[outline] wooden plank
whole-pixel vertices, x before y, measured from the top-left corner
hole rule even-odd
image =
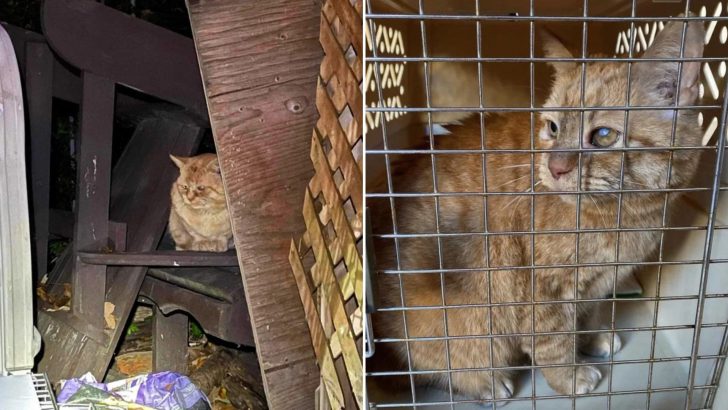
[[[32,329],[33,323],[32,260],[30,248],[30,233],[27,194],[23,93],[20,76],[11,41],[4,29],[0,28],[0,113],[0,288],[3,294],[2,299],[3,356],[0,360],[0,368],[12,372],[23,372],[33,368]]]
[[[299,236],[304,230],[300,216],[300,202],[312,172],[308,158],[310,133],[316,116],[314,104],[316,78],[322,55],[318,40],[320,3],[307,0],[274,0],[263,2],[241,2],[237,0],[189,1],[188,6],[209,108],[212,127],[223,175],[236,245],[268,403],[272,409],[293,409],[310,408],[314,403],[314,393],[320,378],[295,280],[290,272],[288,254],[291,237]]]
[[[83,97],[81,107],[80,134],[80,150],[77,156],[77,171],[74,243],[74,255],[83,250],[101,250],[108,245],[109,200],[111,180],[111,158],[115,84],[111,81],[91,73],[83,73]],[[106,267],[85,264],[75,257],[72,280],[73,292],[72,306],[74,313],[98,328],[104,329],[103,311],[104,294],[101,290],[106,289]]]
[[[74,213],[70,211],[52,208],[49,211],[49,228],[48,226],[49,233],[55,235],[67,238],[73,238],[74,222]]]
[[[80,72],[57,59],[53,55],[53,76],[54,80],[52,84],[53,96],[68,101],[76,103],[80,103],[81,99],[81,83]],[[27,61],[26,56],[26,43],[46,43],[46,39],[43,35],[15,26],[2,22],[0,24],[6,29],[13,43],[21,73],[25,73]]]
[[[64,60],[84,71],[90,71],[114,80],[119,83],[188,108],[201,115],[207,114],[193,42],[188,38],[145,21],[133,17],[97,2],[86,0],[56,0],[43,2],[42,20],[45,34],[50,45]]]
[[[219,339],[235,344],[247,346],[254,346],[254,342],[241,282],[230,285],[231,301],[222,301],[199,292],[179,285],[151,275],[146,275],[139,296],[149,298],[164,314],[170,314],[177,311],[187,312],[196,319],[205,332]]]
[[[126,223],[109,221],[109,248],[116,252],[124,252],[126,249],[126,240],[127,230]]]
[[[51,139],[53,67],[53,55],[45,42],[26,42],[26,60],[25,81],[30,130],[30,156],[31,188],[35,266],[36,277],[40,278],[47,273],[47,260],[49,227]]]
[[[233,303],[238,299],[244,299],[243,290],[239,270],[235,268],[228,268],[210,267],[204,268],[194,267],[192,268],[150,268],[146,276],[153,277],[182,288],[188,289],[201,294],[210,298],[229,303]]]
[[[94,265],[127,266],[138,266],[179,267],[223,267],[238,266],[237,256],[235,252],[217,253],[212,252],[176,251],[149,251],[147,252],[79,252],[78,257],[83,263]]]
[[[155,307],[153,317],[152,347],[153,355],[153,368],[155,372],[164,371],[172,371],[187,375],[188,333],[188,318],[186,314],[177,312],[166,316],[159,309]]]

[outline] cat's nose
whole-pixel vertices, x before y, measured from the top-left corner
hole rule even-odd
[[[564,152],[560,152],[551,154],[548,163],[548,167],[550,172],[554,179],[558,180],[559,179],[573,170],[576,164],[576,161],[574,157],[568,153]]]

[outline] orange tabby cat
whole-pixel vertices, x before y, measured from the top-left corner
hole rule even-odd
[[[171,190],[171,208],[169,222],[169,231],[176,244],[176,250],[212,251],[221,252],[228,250],[232,235],[225,194],[220,172],[218,160],[215,154],[202,154],[194,157],[178,157],[170,154],[171,159],[180,168],[180,176],[174,183]]]
[[[375,243],[378,270],[390,271],[379,275],[380,310],[375,316],[375,335],[380,341],[373,365],[386,370],[435,370],[414,375],[415,382],[451,385],[455,393],[475,399],[510,398],[515,392],[513,367],[536,362],[550,386],[560,394],[584,394],[594,390],[603,373],[596,366],[576,366],[574,329],[599,329],[597,309],[599,299],[612,294],[615,282],[637,270],[634,265],[610,266],[591,265],[574,269],[573,265],[652,260],[659,244],[660,231],[638,230],[662,226],[663,193],[624,193],[621,205],[621,218],[617,224],[618,194],[600,191],[619,190],[622,171],[625,189],[653,189],[685,186],[695,173],[700,157],[696,150],[675,150],[669,173],[670,151],[630,151],[623,155],[622,147],[671,147],[674,118],[676,122],[674,146],[699,146],[702,135],[695,110],[631,110],[626,128],[624,110],[587,110],[581,118],[579,111],[549,111],[549,107],[580,107],[582,64],[570,62],[553,63],[554,82],[544,110],[534,122],[537,149],[575,149],[582,147],[592,151],[538,153],[532,161],[530,153],[501,153],[473,154],[438,154],[434,166],[429,155],[410,155],[394,169],[393,184],[394,192],[434,192],[444,193],[437,204],[433,196],[394,198],[397,233],[406,235],[395,240],[379,238]],[[672,106],[679,90],[679,106],[696,104],[700,62],[685,62],[678,80],[678,62],[639,62],[632,65],[630,106]],[[615,107],[627,105],[627,64],[595,61],[586,65],[585,107]],[[485,149],[531,149],[530,113],[515,113],[485,117]],[[451,134],[435,137],[436,150],[481,149],[480,119],[476,117],[450,129]],[[683,22],[670,22],[658,36],[643,57],[672,58],[679,57]],[[591,356],[610,356],[622,346],[618,335],[604,332],[578,338],[578,350]],[[638,228],[627,232],[604,231],[573,234],[563,232],[577,228],[577,195],[482,195],[487,186],[487,192],[572,192],[578,190],[591,192],[580,197],[579,229]],[[686,32],[684,56],[694,58],[703,56],[703,24],[690,22]],[[373,221],[376,233],[393,232],[388,200],[371,205],[382,205]],[[548,57],[573,58],[565,46],[547,35],[545,50]],[[436,233],[439,226],[440,236],[411,237],[405,234]],[[553,234],[527,234],[531,231],[555,230]],[[398,276],[392,270],[416,271]],[[589,303],[571,303],[576,299],[592,299]],[[439,274],[439,268],[457,270]],[[401,306],[409,307],[403,316]],[[670,195],[670,206],[677,195]],[[457,196],[446,193],[471,193]]]

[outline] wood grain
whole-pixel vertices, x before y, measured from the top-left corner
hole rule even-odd
[[[299,409],[312,407],[319,376],[303,310],[288,260],[290,238],[304,232],[300,214],[300,201],[312,172],[308,159],[310,131],[315,122],[316,111],[314,105],[316,79],[322,55],[318,40],[320,4],[309,0],[275,0],[263,2],[241,2],[233,0],[189,0],[188,5],[217,151],[220,159],[236,245],[268,403],[272,409]]]

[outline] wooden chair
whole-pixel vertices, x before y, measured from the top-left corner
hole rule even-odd
[[[193,41],[89,0],[58,0],[44,3],[42,16],[46,40],[57,56],[80,71],[80,137],[76,159],[78,174],[72,245],[56,270],[56,282],[71,282],[73,289],[71,312],[39,312],[38,323],[46,347],[38,369],[47,373],[51,380],[73,377],[90,370],[97,378],[102,378],[116,349],[133,306],[140,297],[156,306],[155,337],[158,371],[171,351],[183,352],[181,347],[186,341],[186,317],[172,313],[183,311],[197,318],[207,331],[236,343],[253,343],[246,323],[247,311],[239,273],[219,270],[206,275],[200,270],[218,266],[238,266],[236,254],[209,254],[197,252],[158,251],[158,246],[166,228],[169,203],[169,189],[178,172],[169,159],[168,154],[190,155],[195,152],[205,128],[206,108]],[[111,164],[112,133],[118,84],[184,107],[185,112],[154,112],[140,122],[113,170]],[[108,329],[104,319],[104,310],[112,307],[117,326]],[[186,267],[181,270],[162,268],[174,266]],[[221,281],[204,282],[218,276]],[[150,267],[156,268],[147,276]]]

